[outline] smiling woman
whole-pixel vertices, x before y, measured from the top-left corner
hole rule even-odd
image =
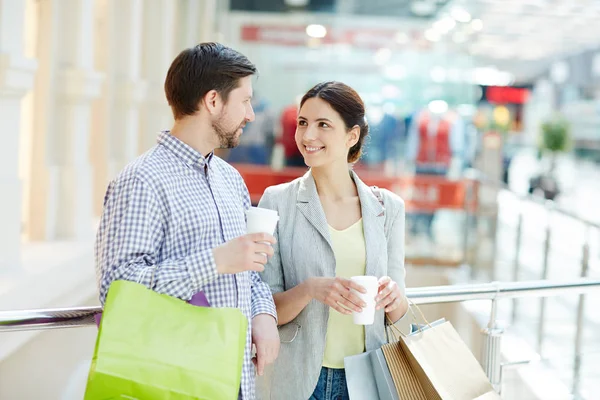
[[[404,203],[398,196],[386,190],[375,191],[364,183],[349,166],[360,159],[363,144],[369,130],[363,101],[354,89],[340,82],[326,82],[317,85],[307,92],[301,100],[297,121],[296,143],[310,169],[304,176],[289,183],[268,188],[259,203],[260,207],[277,210],[280,218],[275,234],[278,239],[273,254],[262,275],[263,280],[271,286],[283,337],[295,338],[283,343],[272,377],[260,378],[258,387],[269,391],[260,393],[259,398],[324,399],[327,392],[335,399],[348,399],[343,358],[377,348],[385,342],[385,318],[396,322],[406,313],[407,305],[404,290]],[[358,292],[366,293],[364,288],[350,278],[364,275],[376,277],[377,291],[364,301],[358,296]],[[373,324],[367,325],[354,324],[351,314],[361,312],[368,302],[377,303]]]
[[[344,84],[337,82],[326,82],[317,85],[307,92],[301,100],[296,135],[296,142],[309,167],[316,167],[333,160],[346,153],[347,163],[355,163],[360,158],[365,137],[368,135],[369,129],[365,116],[365,107],[363,101],[355,90]],[[318,159],[312,156],[320,155]]]

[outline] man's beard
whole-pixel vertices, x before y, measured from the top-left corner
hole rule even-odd
[[[233,130],[228,130],[224,127],[221,118],[221,120],[213,122],[212,126],[219,140],[220,148],[225,149],[230,149],[236,147],[239,143],[239,138],[236,134],[239,129],[244,127],[245,123],[243,122],[237,127]]]

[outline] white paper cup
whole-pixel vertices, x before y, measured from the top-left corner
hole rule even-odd
[[[275,231],[276,226],[279,219],[277,211],[263,208],[252,207],[246,211],[247,227],[247,234],[258,233],[267,233],[273,235]]]
[[[366,293],[361,293],[352,289],[351,289],[360,299],[366,303],[366,305],[361,312],[353,312],[353,322],[358,325],[371,325],[374,323],[376,303],[375,299],[377,295],[379,286],[377,277],[373,276],[355,276],[350,279],[357,284],[362,286],[366,289]]]

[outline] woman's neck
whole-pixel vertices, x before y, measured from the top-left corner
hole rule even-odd
[[[350,174],[348,164],[344,163],[339,163],[341,164],[330,165],[310,169],[315,181],[317,191],[320,197],[335,201],[344,199],[350,197],[354,197],[358,194],[356,186]]]

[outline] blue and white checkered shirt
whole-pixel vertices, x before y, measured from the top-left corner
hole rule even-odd
[[[147,286],[151,286],[152,268],[156,266],[152,289],[187,301],[197,292],[204,291],[212,307],[238,307],[249,320],[241,387],[243,399],[254,399],[254,367],[251,361],[251,319],[263,312],[277,317],[270,287],[262,282],[258,274],[250,271],[231,275],[218,275],[212,249],[246,232],[245,211],[250,205],[250,197],[246,186],[238,171],[221,159],[211,154],[207,158],[167,132],[160,132],[158,144],[127,166],[109,186],[104,201],[104,209],[96,241],[96,267],[100,292],[100,299],[103,304],[109,287],[114,280],[138,281]]]

